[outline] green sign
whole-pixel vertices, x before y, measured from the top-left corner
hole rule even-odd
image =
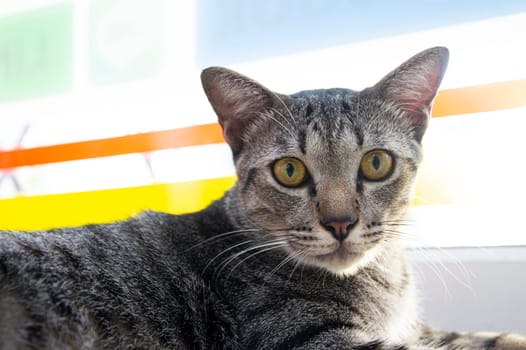
[[[161,67],[163,51],[164,25],[164,0],[93,0],[90,4],[89,31],[89,42],[90,54],[89,58],[90,80],[95,85],[104,85],[148,78],[156,75]]]
[[[70,2],[60,3],[60,4],[5,17],[0,19],[0,101],[7,101],[61,93],[70,90],[72,83],[72,6]]]

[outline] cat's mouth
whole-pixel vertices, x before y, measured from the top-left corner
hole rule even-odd
[[[370,249],[358,249],[356,246],[343,243],[336,243],[328,249],[330,247],[325,247],[322,252],[317,252],[313,251],[309,254],[305,256],[305,262],[312,265],[324,268],[337,274],[351,274],[355,271],[357,267],[362,266],[362,262]]]
[[[349,248],[347,244],[340,244],[339,242],[333,250],[327,253],[317,254],[319,255],[313,255],[315,259],[325,262],[341,262],[345,264],[350,262],[364,255],[362,250],[357,250],[353,248]]]
[[[381,244],[377,243],[381,240],[370,241],[370,242],[354,238],[350,236],[340,241],[329,237],[326,232],[322,232],[323,237],[318,237],[315,232],[311,235],[300,235],[301,239],[297,238],[288,241],[286,247],[289,255],[294,256],[303,263],[307,265],[323,268],[339,275],[351,275],[374,258],[380,250]],[[359,233],[357,236],[362,237]]]

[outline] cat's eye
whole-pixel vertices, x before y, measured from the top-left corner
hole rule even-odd
[[[387,151],[383,150],[374,150],[365,154],[361,162],[360,167],[361,175],[368,180],[375,181],[379,181],[383,180],[388,177],[391,173],[393,168],[393,158]]]
[[[289,187],[297,187],[303,184],[307,177],[307,173],[305,165],[299,160],[295,158],[290,157],[286,157],[276,161],[273,166],[272,170],[275,178],[278,182],[284,186]]]

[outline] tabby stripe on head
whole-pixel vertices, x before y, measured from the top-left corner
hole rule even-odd
[[[313,182],[311,182],[308,187],[308,192],[310,196],[311,197],[315,197],[317,195],[317,191],[316,186]]]
[[[356,142],[358,146],[363,146],[364,141],[364,137],[362,131],[359,129],[355,127],[353,128],[352,129],[354,134],[356,138]]]
[[[345,101],[342,101],[341,104],[342,108],[341,111],[345,113],[350,113],[351,109],[349,104]]]
[[[313,108],[311,104],[309,103],[306,108],[305,115],[305,117],[309,117],[313,112]]]
[[[320,134],[320,130],[319,126],[317,122],[314,122],[313,127],[312,126],[313,133],[318,134]]]
[[[246,191],[248,188],[254,181],[257,169],[256,168],[253,168],[249,169],[247,176],[243,184],[242,188],[242,192],[246,192]]]
[[[234,150],[232,150],[232,154],[234,162],[235,161],[238,161],[236,160],[240,157],[239,156],[243,149],[243,147],[241,144],[239,147]]]
[[[363,176],[359,176],[356,183],[356,190],[358,194],[362,194],[364,190],[363,181]]]
[[[306,134],[305,130],[301,130],[299,131],[298,140],[298,144],[301,151],[305,156],[306,154]]]

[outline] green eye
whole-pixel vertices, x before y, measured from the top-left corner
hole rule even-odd
[[[290,157],[286,157],[276,161],[273,166],[273,172],[274,176],[278,182],[284,186],[289,187],[295,187],[299,186],[303,183],[305,179],[307,174],[305,166],[301,161],[295,158]]]
[[[374,150],[367,153],[362,159],[360,166],[360,170],[364,177],[369,180],[374,181],[378,181],[382,180],[386,178],[390,175],[393,168],[393,160],[391,155],[387,151],[381,150]]]

